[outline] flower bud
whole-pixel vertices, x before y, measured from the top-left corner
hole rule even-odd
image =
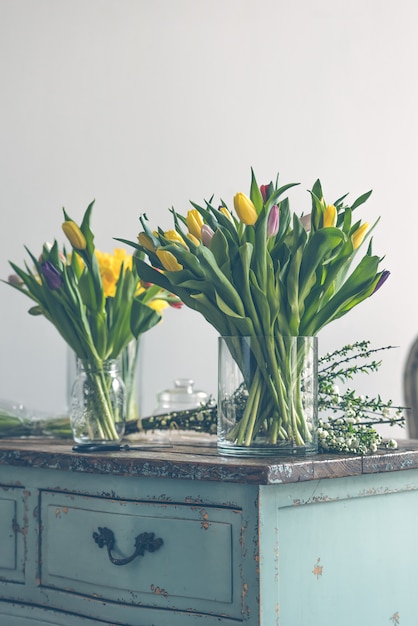
[[[203,244],[207,247],[209,247],[212,239],[214,235],[214,232],[211,227],[205,224],[202,227],[201,232],[201,236]]]
[[[41,271],[49,288],[52,290],[58,289],[63,283],[62,275],[51,262],[47,261],[40,264]]]
[[[167,230],[164,234],[165,238],[175,243],[179,243],[185,247],[187,247],[183,239],[180,235],[175,229]]]
[[[177,260],[173,254],[169,251],[159,248],[155,251],[158,257],[164,268],[168,271],[178,271],[184,268]]]
[[[264,204],[267,201],[268,197],[268,191],[269,185],[261,185],[260,187],[260,191],[263,199]]]
[[[66,236],[70,242],[73,248],[80,250],[85,250],[87,246],[87,243],[84,235],[78,225],[74,221],[70,220],[66,220],[62,225],[62,228]]]
[[[374,289],[373,294],[379,289],[381,288],[381,287],[386,281],[389,277],[390,276],[390,272],[387,270],[383,270],[385,271],[382,271]]]
[[[363,241],[367,231],[369,227],[369,223],[365,223],[361,225],[360,225],[358,229],[353,233],[352,238],[353,247],[355,250],[359,248]]]
[[[145,232],[140,232],[137,237],[139,245],[140,245],[147,250],[152,252],[156,251],[152,240]]]
[[[186,221],[188,228],[191,234],[199,240],[201,236],[201,229],[204,223],[201,215],[197,209],[193,209],[188,211]]]
[[[307,215],[302,215],[300,218],[302,225],[306,232],[309,232],[311,229],[311,214],[305,214]]]
[[[224,206],[220,206],[219,209],[220,212],[225,216],[232,222],[233,222],[232,216],[229,210]]]
[[[254,205],[252,201],[243,193],[239,192],[234,197],[234,207],[239,219],[243,224],[248,225],[253,225],[257,220],[258,216]]]
[[[195,246],[199,246],[201,243],[200,239],[196,238],[193,234],[189,232],[187,235],[187,237]]]
[[[8,276],[8,283],[14,286],[20,287],[23,286],[24,283],[22,279],[16,274],[12,274]]]
[[[267,222],[267,238],[273,237],[277,234],[279,227],[279,209],[277,205],[273,205],[270,210]]]
[[[335,227],[337,222],[337,210],[335,206],[333,205],[328,205],[325,210],[324,212],[323,219],[323,227]]]

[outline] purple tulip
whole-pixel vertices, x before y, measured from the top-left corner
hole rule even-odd
[[[273,237],[277,234],[279,227],[279,209],[277,205],[273,205],[270,211],[267,222],[267,238]]]
[[[63,283],[62,275],[61,274],[52,263],[48,261],[41,262],[40,268],[48,286],[51,290],[55,290],[59,288]]]
[[[206,224],[204,224],[201,228],[201,235],[202,243],[207,247],[209,247],[212,239],[214,235],[214,232],[211,227]]]
[[[8,283],[14,286],[20,287],[24,284],[22,279],[16,274],[12,274],[8,276]]]
[[[372,293],[372,295],[381,287],[388,278],[390,274],[390,271],[386,270],[384,270],[381,274]]]
[[[311,229],[311,214],[309,214],[301,216],[300,220],[306,232],[309,232]]]

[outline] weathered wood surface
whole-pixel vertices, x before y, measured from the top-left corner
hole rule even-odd
[[[0,484],[1,482],[1,466],[29,467],[80,472],[149,477],[212,481],[265,485],[298,482],[329,478],[335,478],[382,472],[390,472],[418,468],[418,440],[402,441],[397,451],[381,451],[369,456],[333,454],[322,454],[306,457],[235,458],[222,456],[217,453],[216,447],[209,445],[175,445],[169,449],[114,452],[80,454],[72,451],[72,442],[61,440],[27,438],[29,439],[0,439]]]

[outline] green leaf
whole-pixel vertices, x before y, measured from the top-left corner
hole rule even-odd
[[[236,314],[241,316],[244,315],[244,307],[239,293],[234,285],[230,282],[219,268],[211,251],[202,245],[197,251],[197,254],[204,272],[206,280],[211,281],[214,287],[221,297]]]
[[[221,266],[229,261],[231,257],[229,249],[228,241],[220,227],[215,232],[210,243],[210,249],[216,260],[219,266]]]
[[[338,246],[343,244],[345,239],[344,235],[338,228],[330,228],[319,229],[311,235],[305,247],[300,272],[300,293],[299,298],[303,303],[312,285],[312,276],[316,273],[318,266],[322,265],[329,255],[333,253]]]
[[[288,269],[286,282],[289,314],[288,317],[289,322],[288,322],[290,333],[295,336],[299,334],[300,315],[299,296],[299,276],[303,255],[303,247],[301,246],[296,250],[291,258]]]
[[[139,277],[146,282],[149,282],[158,285],[163,288],[169,291],[173,291],[172,287],[173,287],[172,283],[169,279],[165,273],[159,271],[150,265],[140,258],[134,256],[133,260],[135,264],[135,267]]]
[[[145,304],[139,299],[135,298],[132,303],[130,319],[130,326],[132,335],[136,338],[158,324],[161,319],[161,315],[156,311]]]
[[[351,209],[353,210],[362,204],[366,202],[371,195],[372,194],[372,190],[369,191],[363,194],[355,200],[355,202],[351,205]]]
[[[376,256],[365,256],[337,292],[313,318],[306,328],[301,331],[304,334],[314,335],[325,325],[334,319],[340,317],[362,301],[372,293],[376,282],[376,277],[380,258]]]
[[[218,307],[203,293],[190,294],[190,301],[194,303],[189,305],[203,315],[208,322],[217,330],[220,335],[225,336],[231,334],[231,329],[228,324],[228,317],[221,313]],[[186,303],[186,299],[182,301]]]
[[[273,192],[271,196],[269,198],[266,207],[268,211],[273,205],[278,203],[278,200],[281,195],[287,190],[295,186],[297,186],[301,183],[290,183],[285,185],[284,185]],[[288,201],[288,199],[284,199],[282,202]]]
[[[38,305],[31,307],[28,311],[29,314],[33,316],[36,316],[43,315],[43,311],[41,307]]]
[[[86,239],[87,245],[87,250],[89,255],[92,256],[94,253],[94,235],[90,227],[91,214],[95,203],[94,199],[88,206],[83,217],[82,221],[80,225],[80,229]]]
[[[251,167],[251,179],[250,198],[254,205],[257,213],[259,215],[262,209],[264,204],[262,195],[255,176],[253,169]]]
[[[259,287],[257,276],[252,269],[250,272],[250,284],[251,294],[257,314],[256,318],[261,327],[262,334],[267,335],[271,334],[271,325],[270,308],[266,292],[267,291]]]

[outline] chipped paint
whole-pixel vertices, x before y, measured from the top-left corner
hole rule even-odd
[[[316,576],[317,580],[318,580],[320,576],[322,576],[323,571],[323,567],[324,566],[320,565],[320,558],[318,558],[314,567],[312,571],[312,573]]]
[[[200,505],[204,502],[202,498],[195,498],[191,496],[186,496],[185,499],[185,503],[187,504],[191,504]]]
[[[163,597],[167,598],[169,594],[168,593],[165,589],[161,588],[160,587],[153,584],[152,583],[150,587],[153,594],[164,596]]]
[[[206,509],[204,508],[191,507],[192,511],[197,511],[199,515],[201,518],[201,525],[202,529],[206,530],[209,528],[210,524],[209,519],[209,515]]]

